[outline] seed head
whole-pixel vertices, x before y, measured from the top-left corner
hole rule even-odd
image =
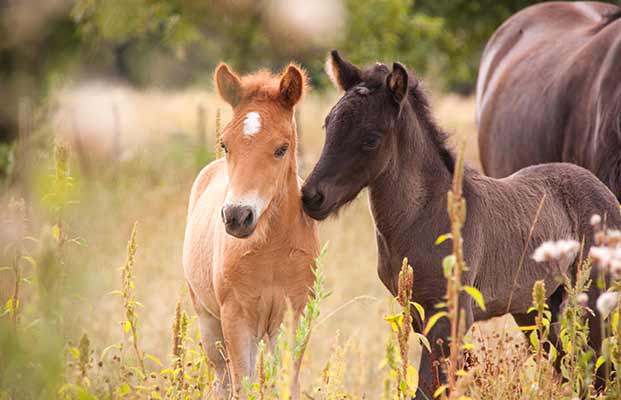
[[[608,314],[616,307],[618,298],[618,292],[604,292],[598,297],[596,304],[597,309],[601,314],[606,315]]]
[[[588,303],[588,295],[585,293],[579,293],[576,298],[577,303],[582,307],[587,307]]]
[[[542,311],[544,307],[545,303],[545,284],[543,280],[539,280],[534,283],[532,295],[533,299],[533,303],[536,307]]]
[[[575,258],[580,248],[580,244],[576,241],[572,240],[561,240],[557,241],[547,241],[541,244],[534,252],[532,258],[538,262],[549,262],[554,260],[569,259]]]

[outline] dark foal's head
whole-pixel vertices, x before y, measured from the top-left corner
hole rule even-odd
[[[330,111],[325,121],[326,139],[320,159],[302,188],[302,197],[304,209],[311,217],[321,220],[355,198],[359,192],[384,172],[395,159],[395,154],[401,151],[398,131],[420,128],[433,131],[429,139],[445,155],[441,155],[448,164],[452,162],[450,154],[444,146],[444,135],[436,129],[429,117],[426,99],[417,88],[417,81],[401,63],[394,63],[391,71],[384,63],[363,70],[341,58],[337,51],[332,51],[327,60],[326,69],[334,84],[346,93]]]

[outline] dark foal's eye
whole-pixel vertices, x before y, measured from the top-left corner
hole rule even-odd
[[[275,151],[274,156],[277,158],[282,158],[286,153],[288,149],[289,145],[288,144],[284,144],[281,146]]]
[[[366,137],[363,142],[363,147],[366,149],[373,149],[377,148],[380,142],[380,136],[376,134],[373,134]]]

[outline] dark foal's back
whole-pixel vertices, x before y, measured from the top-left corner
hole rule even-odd
[[[485,173],[494,177],[506,176],[526,166],[549,162],[571,162],[587,168],[598,176],[621,200],[621,8],[611,4],[588,2],[555,2],[532,6],[513,16],[500,27],[489,41],[482,57],[477,86],[476,110],[481,160]]]
[[[443,301],[446,285],[441,266],[443,258],[450,253],[450,243],[434,245],[435,238],[451,230],[446,208],[447,193],[450,189],[454,165],[453,157],[445,142],[446,136],[436,125],[431,117],[427,101],[415,78],[401,64],[394,64],[392,70],[380,64],[364,71],[344,60],[334,51],[328,61],[334,82],[346,92],[326,117],[326,141],[320,159],[302,189],[304,209],[313,218],[322,220],[356,197],[362,188],[368,187],[371,211],[375,222],[379,257],[378,272],[384,284],[394,295],[402,259],[407,256],[414,269],[413,298],[425,308],[429,316],[437,311],[437,304]],[[466,324],[509,312],[517,316],[525,314],[531,302],[531,292],[535,280],[544,279],[555,317],[563,295],[558,278],[562,271],[574,277],[575,259],[567,259],[554,266],[536,263],[530,256],[536,247],[546,240],[585,240],[587,252],[592,234],[589,218],[594,214],[606,214],[611,227],[621,227],[621,219],[615,197],[595,176],[583,168],[569,164],[551,164],[526,168],[505,179],[488,178],[467,167],[464,176],[464,191],[468,212],[463,232],[465,257],[470,270],[463,275],[463,283],[481,289],[487,304],[487,312],[477,308],[466,295],[463,300]],[[449,324],[442,318],[428,334],[435,356],[447,353]],[[425,353],[421,360],[421,387],[430,395],[431,375],[429,355]],[[530,241],[527,239],[541,200],[543,204]],[[415,320],[414,328],[422,331],[422,325]],[[526,247],[524,264],[519,264]],[[593,332],[599,324],[593,323]],[[590,296],[593,303],[597,296]]]

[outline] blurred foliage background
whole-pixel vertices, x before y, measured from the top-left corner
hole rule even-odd
[[[243,74],[259,67],[278,68],[291,60],[299,62],[309,71],[314,86],[321,89],[327,86],[327,78],[321,73],[326,51],[332,48],[340,48],[354,63],[400,60],[445,89],[466,94],[473,90],[480,55],[487,39],[509,15],[536,1],[514,0],[499,2],[491,0],[461,0],[445,1],[423,0],[171,0],[3,0],[0,6],[0,142],[9,140],[17,136],[20,116],[39,106],[51,89],[94,77],[122,81],[137,87],[179,88],[198,85],[210,87],[213,68],[223,59]]]

